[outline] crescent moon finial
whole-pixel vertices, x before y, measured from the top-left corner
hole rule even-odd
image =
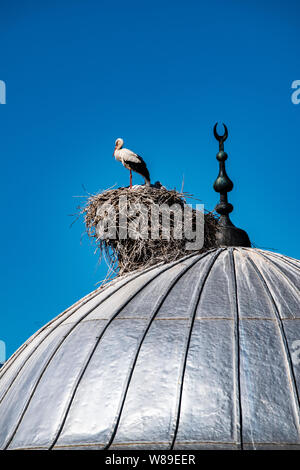
[[[216,123],[213,130],[215,138],[219,141],[220,149],[223,148],[224,143],[228,136],[228,131],[227,127],[223,122],[224,129],[224,133],[223,135],[219,135],[217,132],[217,127],[218,123]]]

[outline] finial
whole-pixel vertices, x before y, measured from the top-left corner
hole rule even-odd
[[[252,247],[248,236],[246,232],[235,227],[231,221],[229,215],[233,210],[233,205],[228,202],[227,193],[233,189],[233,184],[226,172],[225,163],[228,157],[227,153],[224,150],[224,143],[228,136],[228,130],[225,124],[223,122],[224,130],[224,134],[220,136],[217,132],[217,127],[218,123],[216,123],[213,130],[215,138],[219,141],[219,151],[216,157],[219,162],[219,174],[214,184],[214,188],[216,192],[220,193],[220,202],[216,205],[215,209],[218,214],[220,214],[219,225],[219,231],[217,235],[217,240],[219,245],[232,246],[243,246]]]
[[[225,131],[222,137],[217,132],[217,122],[214,127],[214,137],[218,140],[219,144],[219,151],[216,157],[219,162],[219,174],[214,184],[215,191],[220,193],[220,203],[216,206],[216,210],[220,215],[224,215],[228,214],[233,211],[233,206],[227,202],[227,192],[230,192],[233,188],[233,184],[226,172],[225,165],[225,161],[227,160],[228,156],[226,152],[224,152],[224,143],[228,136],[228,130],[225,124],[223,124]]]

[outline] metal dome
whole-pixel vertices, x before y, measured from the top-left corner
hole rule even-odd
[[[88,295],[39,330],[9,359],[0,372],[0,448],[23,449],[220,449],[300,448],[299,400],[300,388],[300,340],[299,281],[300,261],[263,250],[240,248],[218,248],[201,255],[192,255],[173,263],[158,266],[116,280]]]

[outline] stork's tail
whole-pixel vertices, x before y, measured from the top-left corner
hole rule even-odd
[[[146,170],[143,175],[144,176],[145,184],[146,186],[150,186],[151,185],[150,180],[150,175],[148,170],[146,168]]]

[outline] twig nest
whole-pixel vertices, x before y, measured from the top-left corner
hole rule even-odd
[[[101,255],[107,255],[112,268],[118,271],[119,275],[140,269],[144,269],[155,264],[169,262],[180,258],[192,252],[203,252],[216,246],[216,236],[218,217],[213,213],[198,208],[194,209],[186,201],[192,195],[166,189],[160,183],[150,186],[135,186],[131,189],[127,187],[107,190],[103,192],[89,197],[85,206],[82,210],[88,235],[95,241]]]

